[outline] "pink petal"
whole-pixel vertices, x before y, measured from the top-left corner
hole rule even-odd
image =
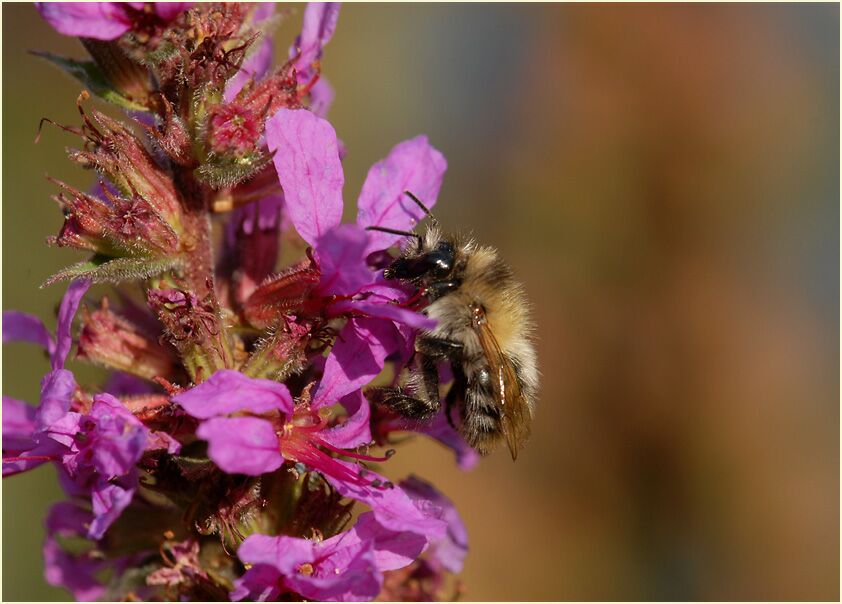
[[[307,73],[312,63],[321,57],[323,47],[329,42],[335,31],[341,3],[328,3],[310,2],[305,9],[302,25],[302,30],[296,41],[290,49],[288,56],[292,59],[298,57],[295,62],[295,66],[298,71]]]
[[[350,319],[337,338],[327,360],[323,376],[313,400],[312,406],[317,409],[323,406],[333,404],[346,395],[351,393],[368,383],[382,371],[386,357],[400,346],[401,339],[394,325],[390,322],[373,319]]]
[[[89,528],[87,535],[89,539],[98,540],[103,537],[107,530],[130,503],[136,490],[136,485],[126,486],[100,479],[94,487],[91,494],[92,507],[94,514],[94,519]]]
[[[2,441],[3,451],[7,453],[11,452],[16,453],[34,447],[33,434],[36,428],[36,408],[22,401],[3,395],[2,402]]]
[[[432,544],[432,555],[449,571],[453,573],[461,572],[464,560],[468,550],[468,537],[465,525],[452,502],[428,483],[414,476],[401,482],[401,486],[417,506],[422,510],[431,510],[427,512],[441,519],[448,524],[445,536]]]
[[[53,371],[63,368],[72,344],[71,326],[73,320],[83,297],[91,285],[91,281],[86,279],[78,279],[71,283],[61,301],[57,320],[56,335],[56,344],[54,352],[51,356]]]
[[[112,40],[118,38],[130,29],[131,24],[123,8],[117,2],[70,2],[66,3],[52,2],[35,3],[41,15],[55,30],[64,35],[91,38],[103,40]]]
[[[244,540],[237,551],[237,556],[242,562],[253,565],[266,565],[274,567],[283,574],[295,574],[301,564],[315,562],[314,542],[308,540],[286,536],[279,536],[275,537],[261,534],[253,534]]]
[[[320,558],[315,566],[315,573],[309,576],[298,573],[288,576],[286,582],[293,590],[308,599],[319,601],[350,601],[355,602],[372,600],[379,594],[382,584],[383,578],[375,563],[372,543],[362,542],[346,547],[338,548],[326,556],[320,551]]]
[[[398,532],[387,529],[378,523],[373,513],[367,512],[359,516],[354,527],[349,532],[355,540],[374,543],[374,559],[379,570],[384,571],[400,569],[414,562],[427,546],[427,539],[417,533],[404,531]],[[325,543],[339,537],[345,537],[342,544],[347,545],[350,540],[346,535],[341,535],[324,542]]]
[[[73,374],[69,371],[64,369],[48,372],[42,379],[40,401],[36,416],[40,429],[47,429],[54,423],[67,414],[70,409],[71,401],[77,387]]]
[[[29,342],[40,346],[46,350],[52,355],[55,345],[51,335],[40,319],[33,315],[17,311],[4,311],[2,320],[3,336],[3,342]]]
[[[431,541],[441,538],[445,534],[446,525],[442,520],[427,515],[420,510],[400,487],[387,488],[364,485],[343,480],[329,474],[323,474],[339,493],[346,497],[363,502],[371,508],[379,524],[388,529],[399,532],[407,531],[426,536]],[[359,467],[343,460],[335,459],[333,461],[355,475],[359,475]],[[386,482],[384,477],[369,471],[365,479]]]
[[[155,2],[154,5],[156,14],[162,19],[166,21],[173,21],[180,13],[189,9],[194,3],[192,2]]]
[[[370,406],[360,389],[342,398],[342,404],[350,415],[342,424],[322,431],[318,434],[320,439],[337,448],[344,449],[351,449],[364,444],[370,443],[372,439],[370,428]]]
[[[199,419],[204,419],[245,410],[260,413],[278,409],[289,415],[293,409],[293,401],[286,386],[274,381],[248,377],[236,371],[230,370],[220,370],[213,374],[209,379],[195,387],[176,396],[172,400],[180,405],[191,415]]]
[[[338,302],[332,309],[334,313],[347,312],[360,314],[367,317],[385,319],[410,326],[416,329],[422,329],[429,330],[435,327],[437,323],[434,319],[428,317],[418,312],[389,303],[378,302],[370,299],[364,300],[353,300]]]
[[[314,245],[320,236],[340,223],[343,209],[342,192],[344,177],[340,161],[335,131],[329,123],[306,110],[281,109],[266,122],[266,137],[269,148],[274,154],[274,164],[284,193],[289,217],[299,234],[307,243]]]
[[[234,418],[215,418],[204,421],[199,427],[196,433],[198,437],[209,442],[208,455],[226,473],[237,473],[255,476],[274,471],[282,465],[283,459],[279,451],[279,441],[272,424],[264,419],[248,417],[238,417]]]
[[[424,433],[433,438],[452,450],[456,456],[457,466],[462,470],[467,471],[472,469],[476,466],[480,459],[480,455],[471,447],[467,444],[462,436],[450,426],[447,420],[446,412],[443,411],[434,418],[428,422],[417,427],[417,431]]]
[[[405,194],[406,190],[413,192],[429,209],[435,205],[447,166],[444,156],[430,145],[426,136],[422,135],[397,144],[385,159],[374,164],[369,171],[358,200],[358,212],[357,223],[363,226],[379,226],[402,230],[412,230],[415,224],[424,217],[423,211]],[[368,252],[385,249],[400,242],[401,236],[372,231]]]
[[[315,115],[325,118],[335,98],[335,91],[324,76],[322,74],[319,79],[310,91],[310,109]],[[341,158],[344,154],[340,148],[340,156]]]
[[[363,287],[371,283],[377,276],[366,265],[366,249],[370,235],[355,224],[344,224],[331,229],[319,238],[316,245],[316,251],[322,275],[317,291],[324,296],[336,294],[341,295],[353,295]]]

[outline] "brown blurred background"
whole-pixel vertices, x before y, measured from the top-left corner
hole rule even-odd
[[[392,478],[414,472],[432,480],[455,501],[468,525],[472,548],[463,577],[469,600],[653,599],[839,599],[839,7],[835,5],[353,5],[345,6],[322,65],[338,96],[330,117],[347,146],[345,198],[351,205],[369,166],[399,141],[423,132],[446,154],[450,166],[437,210],[443,222],[497,246],[526,284],[538,318],[543,387],[532,440],[515,465],[503,451],[463,475],[446,452],[423,441],[404,448],[389,464]],[[3,306],[36,312],[50,324],[63,288],[37,289],[45,277],[78,255],[42,245],[62,221],[44,172],[84,188],[92,181],[62,158],[70,136],[53,129],[32,145],[39,118],[74,124],[78,86],[29,54],[27,48],[83,56],[79,43],[50,31],[29,4],[3,6]],[[40,552],[43,513],[60,495],[52,468],[3,481],[3,597],[26,600],[66,598],[65,593],[44,585]],[[30,346],[16,345],[4,348],[3,393],[35,401],[47,360]],[[300,6],[279,33],[281,55],[300,26]],[[100,374],[75,362],[83,383]]]

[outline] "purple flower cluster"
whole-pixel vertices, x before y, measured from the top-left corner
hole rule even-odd
[[[423,215],[404,194],[407,189],[434,205],[448,164],[423,135],[398,144],[369,171],[357,200],[357,221],[342,225],[343,149],[325,115],[335,95],[320,71],[322,53],[337,27],[337,4],[310,4],[304,11],[302,30],[283,65],[273,69],[271,31],[278,21],[272,4],[39,3],[39,12],[59,33],[81,37],[92,60],[47,59],[95,77],[81,82],[94,94],[127,110],[126,124],[84,107],[87,95],[79,96],[84,125],[64,129],[83,138],[82,150],[70,150],[71,159],[103,176],[89,194],[59,183],[66,222],[53,244],[92,251],[91,260],[67,268],[47,281],[71,280],[60,307],[55,337],[34,316],[10,310],[3,315],[3,342],[30,342],[43,348],[51,358],[37,407],[3,396],[3,476],[10,476],[51,462],[68,497],[49,513],[44,554],[47,582],[68,588],[78,600],[101,598],[274,600],[294,598],[335,601],[409,598],[408,580],[428,597],[442,596],[447,575],[460,573],[467,546],[465,528],[451,501],[416,476],[394,484],[382,472],[392,453],[393,432],[421,432],[454,450],[459,467],[469,470],[479,458],[443,416],[413,424],[368,401],[365,389],[376,380],[399,375],[412,356],[416,332],[436,324],[412,308],[412,291],[382,278],[382,267],[401,237],[366,227],[410,230]],[[103,297],[97,310],[82,309],[76,356],[111,369],[110,381],[97,393],[81,388],[65,364],[74,343],[72,322],[92,284],[116,284],[138,282],[145,290],[146,306],[115,286],[118,305]],[[299,238],[307,248],[301,260],[277,271],[280,244]],[[213,250],[211,226],[224,220],[221,247]],[[64,549],[67,538],[87,539],[86,548]]]

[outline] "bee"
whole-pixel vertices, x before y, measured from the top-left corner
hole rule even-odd
[[[407,382],[403,387],[378,389],[373,398],[409,419],[427,419],[440,410],[438,365],[449,361],[455,379],[445,399],[447,420],[454,426],[450,410],[457,405],[461,422],[458,428],[469,445],[485,456],[504,439],[514,460],[529,436],[538,386],[537,360],[532,338],[533,327],[524,290],[495,248],[477,244],[472,238],[444,233],[428,208],[408,190],[406,195],[421,208],[430,220],[425,234],[374,226],[367,228],[414,238],[384,271],[384,278],[409,283],[417,288],[415,298],[427,304],[421,312],[437,321],[435,328],[418,332]]]

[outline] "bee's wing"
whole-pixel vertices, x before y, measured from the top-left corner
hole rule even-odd
[[[514,366],[508,357],[502,351],[497,340],[486,321],[474,325],[482,348],[488,361],[494,388],[495,399],[502,413],[502,425],[505,438],[513,460],[517,458],[518,448],[528,439],[530,418],[526,401],[521,389]]]

